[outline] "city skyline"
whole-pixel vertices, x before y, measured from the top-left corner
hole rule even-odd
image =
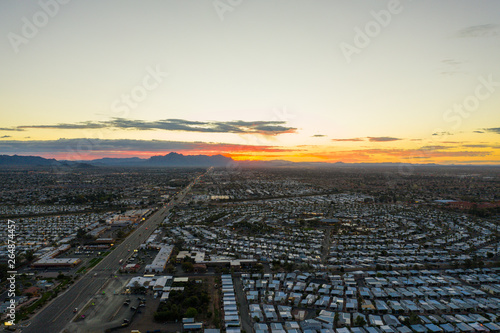
[[[223,155],[238,160],[283,160],[322,162],[386,162],[460,164],[500,164],[500,68],[496,65],[500,52],[499,3],[493,1],[471,2],[388,1],[375,3],[318,1],[314,2],[253,1],[149,2],[77,2],[53,1],[5,2],[0,5],[0,24],[4,37],[0,43],[2,67],[0,78],[0,154],[36,155],[48,158],[82,160],[106,157],[147,157],[175,152],[186,154]]]

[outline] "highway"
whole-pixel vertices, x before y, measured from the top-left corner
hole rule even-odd
[[[73,312],[74,308],[82,309],[90,300],[114,275],[119,266],[120,259],[124,259],[133,254],[133,250],[138,248],[153,232],[169,213],[171,207],[183,200],[186,195],[199,179],[206,174],[197,177],[187,186],[182,190],[166,205],[162,207],[153,214],[109,254],[90,271],[79,279],[62,294],[40,311],[36,316],[21,324],[29,324],[29,326],[22,329],[22,333],[50,333],[61,332],[66,326],[76,316]],[[212,169],[210,168],[207,173]]]

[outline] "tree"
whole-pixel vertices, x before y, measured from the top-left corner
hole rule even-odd
[[[190,307],[186,310],[185,315],[185,317],[189,318],[193,318],[197,316],[198,313],[196,309],[192,307]]]
[[[25,259],[29,262],[33,261],[35,257],[34,252],[34,250],[27,250],[25,254]]]
[[[189,256],[186,256],[183,261],[188,262],[194,263],[195,262],[194,259]]]
[[[409,317],[409,324],[412,325],[420,324],[421,323],[421,319],[414,313],[411,313]]]
[[[123,238],[125,235],[124,231],[121,229],[120,228],[117,232],[116,237],[119,239]]]
[[[365,326],[366,324],[366,323],[365,319],[361,316],[357,316],[355,320],[354,321],[354,326]]]
[[[81,239],[85,237],[86,232],[83,228],[79,228],[77,231],[77,238]]]
[[[186,272],[192,272],[194,269],[193,263],[186,261],[182,263],[182,269]]]
[[[130,289],[130,290],[132,294],[145,294],[147,290],[144,286],[141,286],[136,280],[133,285]]]
[[[334,323],[336,328],[338,325],[339,319],[340,321],[340,316],[338,312],[336,312],[334,316]]]
[[[196,296],[191,296],[191,297],[184,299],[184,301],[182,303],[183,306],[186,307],[197,307],[201,305],[201,303],[198,297]]]

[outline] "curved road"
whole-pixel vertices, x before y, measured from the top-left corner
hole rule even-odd
[[[143,223],[128,237],[90,271],[79,279],[65,292],[44,308],[34,317],[27,322],[17,324],[18,327],[29,322],[29,326],[22,329],[22,333],[50,333],[61,332],[66,326],[76,315],[72,312],[74,308],[83,308],[89,301],[107,282],[113,276],[119,265],[119,260],[126,258],[147,239],[168,214],[171,207],[182,201],[192,187],[204,174],[197,177],[185,188],[165,206],[162,207],[152,215]],[[210,168],[207,173],[212,169]]]

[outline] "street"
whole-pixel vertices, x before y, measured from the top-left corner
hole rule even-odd
[[[134,249],[138,248],[154,231],[163,220],[173,206],[182,201],[191,188],[203,175],[196,178],[174,198],[170,202],[169,204],[162,207],[150,217],[98,264],[92,269],[74,283],[69,289],[54,300],[29,320],[23,324],[30,325],[22,330],[25,333],[50,333],[61,332],[75,316],[73,312],[74,308],[82,309],[89,301],[114,275],[119,266],[120,259],[125,259],[132,254]]]

